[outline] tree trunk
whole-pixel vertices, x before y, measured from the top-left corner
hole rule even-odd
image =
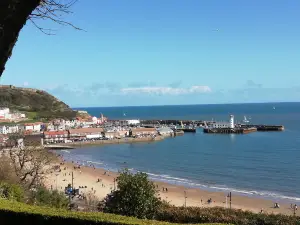
[[[5,70],[5,65],[12,53],[12,51],[18,38],[19,34],[22,28],[26,23],[27,20],[30,15],[40,4],[41,0],[0,0],[0,78]]]

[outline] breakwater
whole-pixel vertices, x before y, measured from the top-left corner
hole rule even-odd
[[[202,126],[204,125],[204,121],[200,120],[141,120],[141,124],[144,126],[148,126],[155,127],[162,125],[176,125],[180,126],[181,124],[181,123],[186,125],[187,126]]]
[[[232,128],[234,129],[228,128],[204,128],[203,131],[205,133],[212,133],[229,134],[245,134],[255,132],[257,131],[257,129],[253,127],[249,128]]]
[[[280,125],[240,125],[241,128],[247,128],[254,127],[258,130],[256,131],[282,131],[284,130],[284,126]]]

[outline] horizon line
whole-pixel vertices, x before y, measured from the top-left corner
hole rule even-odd
[[[170,106],[188,106],[205,105],[229,105],[246,104],[273,104],[292,103],[300,103],[300,102],[296,102],[292,101],[291,102],[287,101],[288,102],[245,102],[247,103],[243,102],[239,103],[240,102],[234,103],[217,103],[193,104],[177,104],[179,105],[173,104],[169,104],[163,105],[165,104],[159,105],[135,105],[137,106],[132,105],[114,106],[75,106],[71,106],[69,107],[73,109],[80,108],[108,108],[125,107],[153,107]]]

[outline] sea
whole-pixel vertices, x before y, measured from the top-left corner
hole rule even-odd
[[[258,132],[247,134],[204,134],[200,127],[196,133],[187,133],[182,136],[166,139],[162,141],[146,143],[139,143],[86,147],[69,151],[61,152],[66,159],[92,163],[96,166],[113,171],[117,171],[127,167],[134,172],[139,171],[147,173],[151,179],[189,187],[199,188],[212,191],[230,192],[237,194],[293,203],[300,201],[300,103],[260,103],[258,104],[235,104],[156,106],[124,107],[106,107],[80,108],[95,116],[102,114],[110,119],[158,119],[163,120],[170,119],[191,120],[228,121],[231,114],[235,116],[236,121],[243,120],[245,115],[252,124],[283,125],[286,129],[282,132]]]

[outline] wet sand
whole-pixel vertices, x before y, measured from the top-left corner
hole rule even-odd
[[[63,191],[66,186],[71,182],[71,175],[73,171],[74,183],[74,188],[79,188],[79,186],[88,186],[85,188],[80,188],[80,193],[92,193],[100,199],[102,199],[115,188],[114,180],[118,175],[118,173],[104,170],[105,169],[82,166],[80,169],[74,169],[74,164],[70,162],[66,162],[61,166],[61,172],[52,172],[47,178],[45,183],[48,188],[58,189],[58,190]],[[194,188],[187,188],[183,186],[179,186],[161,182],[154,182],[159,192],[161,199],[165,200],[176,206],[185,206],[212,207],[217,206],[226,207],[226,196],[228,193],[208,191]],[[293,211],[290,207],[291,202],[277,202],[281,205],[279,209],[273,208],[274,202],[270,200],[263,199],[252,197],[241,196],[233,194],[232,197],[232,208],[247,210],[258,213],[260,213],[262,208],[264,213],[280,213],[289,215],[293,215]],[[207,201],[210,197],[212,199],[212,203],[208,204]],[[296,210],[296,215],[300,216],[300,212]],[[227,207],[229,207],[229,198],[228,200]],[[162,191],[167,188],[168,191]],[[63,170],[65,166],[67,170]],[[96,181],[100,178],[100,182]],[[58,163],[55,165],[59,165],[59,161]]]

